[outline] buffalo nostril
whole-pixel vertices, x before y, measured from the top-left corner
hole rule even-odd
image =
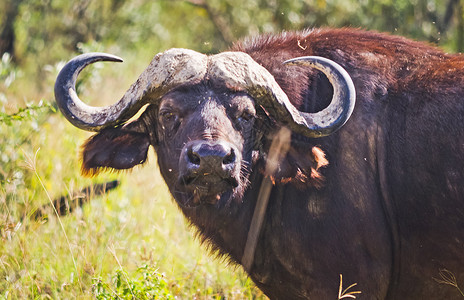
[[[198,153],[192,151],[192,149],[189,149],[187,152],[187,157],[189,162],[196,165],[200,165],[201,158],[200,157]]]
[[[235,153],[233,149],[231,149],[229,153],[229,154],[226,155],[223,159],[223,164],[226,165],[231,164],[235,162],[235,157],[236,159]]]

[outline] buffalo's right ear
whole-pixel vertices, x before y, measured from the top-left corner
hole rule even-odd
[[[90,138],[82,147],[82,173],[87,176],[93,176],[104,170],[111,169],[120,170],[129,169],[139,164],[143,164],[146,160],[147,156],[147,152],[150,144],[148,134],[144,133],[126,130],[123,128],[115,128],[105,129]]]

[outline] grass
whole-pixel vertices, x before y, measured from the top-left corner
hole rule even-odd
[[[26,79],[20,79],[5,88],[0,85],[0,111],[3,119],[0,123],[0,299],[142,299],[146,298],[165,299],[172,297],[179,299],[264,299],[263,294],[257,289],[240,268],[228,266],[226,262],[214,259],[193,237],[193,233],[173,201],[157,169],[155,155],[151,153],[148,164],[143,168],[137,168],[130,173],[105,174],[93,179],[83,178],[79,170],[79,145],[90,135],[73,127],[58,113],[37,101],[27,107],[24,103],[24,97],[36,94],[37,99],[45,98],[45,103],[52,103],[52,85],[36,92],[29,90],[21,92],[27,86]],[[68,194],[90,184],[112,180],[118,178],[122,183],[118,189],[102,196],[95,197],[82,208],[65,217],[58,217],[51,208],[46,218],[36,221],[28,218],[40,207],[61,195]],[[107,77],[99,82],[112,92],[106,94],[97,86],[80,93],[108,104],[123,93],[120,75]],[[127,87],[135,76],[127,76]],[[47,82],[53,82],[51,78],[43,78]],[[127,68],[135,68],[129,63]]]

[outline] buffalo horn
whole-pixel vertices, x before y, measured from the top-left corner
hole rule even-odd
[[[180,85],[197,83],[204,78],[207,64],[207,56],[191,50],[181,49],[171,49],[155,56],[155,57],[147,68],[119,101],[107,107],[95,107],[89,106],[82,102],[77,95],[75,85],[78,74],[89,64],[99,61],[123,61],[118,57],[103,53],[90,53],[77,56],[66,64],[60,72],[55,83],[55,96],[58,107],[66,118],[74,125],[79,128],[90,131],[98,131],[105,127],[116,126],[126,121],[138,112],[141,107],[147,103],[157,101],[166,93]]]
[[[333,87],[333,95],[332,100],[326,108],[316,113],[312,113],[298,112],[306,121],[310,126],[308,129],[314,132],[315,137],[328,135],[334,132],[344,125],[352,114],[354,108],[356,97],[355,87],[351,78],[347,72],[340,65],[333,61],[326,58],[315,56],[306,56],[285,61],[284,64],[293,65],[298,65],[314,67],[324,73]]]
[[[209,77],[218,80],[229,89],[236,90],[244,90],[254,98],[257,104],[262,106],[269,114],[273,116],[281,123],[286,125],[293,131],[309,137],[320,137],[329,135],[341,127],[349,118],[353,110],[355,102],[355,91],[353,83],[349,75],[341,66],[330,60],[320,57],[303,57],[290,60],[284,63],[289,64],[310,65],[320,70],[327,76],[334,88],[333,98],[328,107],[317,113],[308,113],[302,112],[292,105],[287,96],[277,83],[272,75],[263,67],[256,62],[248,55],[241,52],[224,52],[211,57],[208,71]]]

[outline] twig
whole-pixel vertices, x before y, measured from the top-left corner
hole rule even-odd
[[[349,298],[356,299],[355,293],[356,294],[360,294],[363,292],[359,291],[356,291],[348,292],[348,290],[356,286],[358,284],[356,283],[350,285],[350,286],[343,290],[342,274],[340,274],[340,283],[338,295],[338,299],[342,299]]]
[[[246,242],[243,256],[242,257],[242,265],[247,272],[250,272],[254,259],[255,251],[265,214],[273,183],[271,178],[275,173],[283,157],[287,154],[289,147],[291,135],[291,131],[283,126],[277,134],[270,147],[266,164],[265,176],[261,185],[256,204]]]
[[[101,195],[115,188],[119,185],[119,180],[113,180],[105,183],[93,184],[81,189],[77,192],[68,191],[67,195],[63,195],[54,199],[53,203],[57,211],[60,216],[65,216],[70,213],[72,213],[75,208],[79,207],[83,207],[84,204],[90,201],[91,198],[97,196]],[[34,220],[38,220],[44,216],[50,204],[47,204],[37,208],[29,217]]]
[[[445,284],[450,285],[456,288],[463,297],[464,297],[464,293],[459,286],[457,282],[457,280],[454,274],[450,271],[446,269],[440,269],[439,271],[439,275],[441,278],[442,279],[433,278],[435,281],[441,284]]]

